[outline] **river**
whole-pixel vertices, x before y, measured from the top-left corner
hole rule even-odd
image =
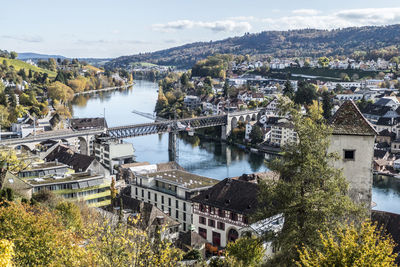
[[[227,177],[239,176],[244,173],[260,172],[268,170],[264,163],[264,159],[262,155],[246,152],[236,147],[217,142],[201,141],[189,142],[183,139],[178,139],[178,163],[189,172],[221,180]],[[114,126],[150,122],[151,120],[131,112],[133,109],[148,113],[153,113],[157,97],[158,83],[138,80],[132,89],[102,92],[88,95],[77,96],[73,105],[73,117],[103,117],[104,113],[109,126]],[[168,162],[168,135],[153,135],[124,139],[133,144],[137,161],[146,161],[152,163]],[[373,200],[377,205],[375,209],[392,212],[400,214],[400,182],[393,177],[386,180],[374,180],[373,193]]]

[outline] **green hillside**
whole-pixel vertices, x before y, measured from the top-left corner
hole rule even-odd
[[[35,72],[47,73],[49,76],[53,78],[56,77],[57,73],[53,71],[48,70],[34,66],[23,61],[15,59],[9,59],[2,57],[0,57],[0,61],[1,63],[5,60],[9,66],[13,66],[17,72],[18,71],[21,69],[25,69],[27,71],[31,70]]]

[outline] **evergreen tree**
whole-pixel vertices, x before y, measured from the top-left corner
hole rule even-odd
[[[322,103],[323,115],[326,120],[328,120],[331,118],[331,114],[333,106],[330,94],[328,91],[324,91],[322,94]]]
[[[295,94],[294,89],[291,82],[289,81],[291,80],[286,80],[285,85],[284,83],[283,95],[284,95],[290,98],[291,99],[293,99],[294,95]]]
[[[264,238],[271,238],[280,249],[273,260],[275,264],[283,266],[293,265],[293,260],[298,260],[299,256],[297,248],[304,246],[314,248],[321,245],[318,232],[324,232],[346,223],[350,219],[358,220],[365,215],[365,211],[360,207],[354,204],[348,195],[348,184],[340,171],[332,167],[331,162],[336,159],[335,155],[327,152],[329,147],[331,130],[329,126],[324,124],[322,116],[313,105],[309,110],[307,116],[303,116],[290,101],[283,106],[282,113],[290,115],[295,131],[298,136],[298,143],[292,143],[285,147],[282,157],[271,162],[268,167],[279,175],[279,179],[260,185],[259,206],[255,219],[263,219],[278,214],[283,214],[285,219],[282,231],[276,234]]]
[[[297,90],[294,98],[294,102],[297,104],[304,105],[310,105],[314,102],[312,101],[317,99],[317,93],[314,85],[304,81],[300,81],[298,84],[298,90]]]
[[[260,126],[256,125],[254,125],[249,135],[252,144],[258,144],[264,141],[264,138],[262,130]]]

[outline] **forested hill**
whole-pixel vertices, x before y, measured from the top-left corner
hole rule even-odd
[[[266,31],[254,34],[249,34],[239,37],[230,38],[213,42],[199,42],[150,53],[146,53],[129,56],[123,56],[108,62],[106,66],[111,67],[125,67],[129,64],[135,62],[147,62],[162,65],[172,65],[181,68],[189,68],[197,61],[206,57],[212,54],[221,53],[243,54],[256,55],[268,55],[276,57],[308,57],[331,56],[340,55],[349,56],[356,52],[355,57],[363,57],[367,59],[380,56],[391,57],[398,52],[398,48],[400,44],[400,24],[387,26],[377,26],[355,27],[332,30],[321,30],[311,29],[280,31]]]

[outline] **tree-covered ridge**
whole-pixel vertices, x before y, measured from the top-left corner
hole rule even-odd
[[[126,66],[134,62],[147,62],[162,65],[171,65],[179,67],[188,68],[192,66],[196,61],[203,59],[212,54],[221,53],[260,55],[268,55],[276,57],[309,57],[332,56],[341,55],[357,57],[367,59],[375,59],[378,57],[382,57],[390,59],[393,55],[399,55],[398,46],[400,42],[400,25],[392,25],[388,26],[376,26],[354,27],[331,30],[304,29],[300,30],[278,31],[266,31],[254,34],[246,34],[240,37],[235,37],[213,42],[198,42],[150,53],[143,53],[135,55],[119,57],[106,64],[106,67],[117,67]]]

